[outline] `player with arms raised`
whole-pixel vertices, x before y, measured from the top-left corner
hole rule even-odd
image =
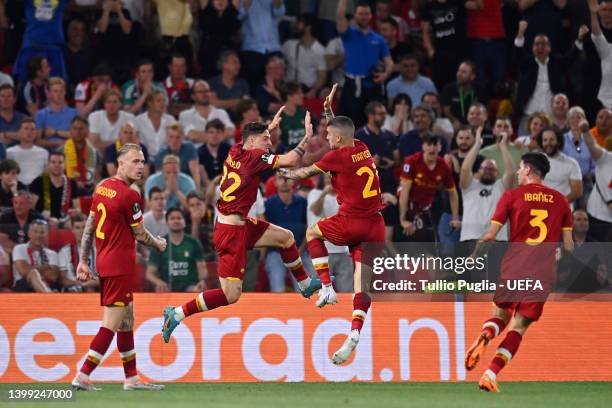
[[[297,165],[305,152],[305,148],[313,133],[309,111],[306,115],[305,122],[306,134],[296,148],[284,155],[275,155],[268,153],[272,146],[270,132],[279,125],[284,107],[280,108],[270,125],[259,122],[253,122],[246,124],[243,130],[243,142],[233,145],[223,166],[223,176],[220,182],[221,196],[217,203],[218,215],[214,230],[213,239],[219,257],[218,270],[222,289],[213,289],[202,292],[194,299],[181,306],[165,308],[162,335],[166,344],[169,340],[172,332],[185,317],[198,313],[235,303],[241,295],[243,275],[245,271],[247,249],[269,247],[278,248],[284,263],[296,280],[303,295],[308,298],[322,286],[319,278],[311,279],[305,271],[292,233],[288,230],[261,220],[248,218],[248,212],[255,201],[260,182],[260,174],[266,170]]]
[[[129,186],[142,178],[145,164],[142,148],[135,144],[124,144],[117,154],[118,168],[116,176],[104,180],[95,189],[90,213],[84,230],[80,252],[80,261],[77,267],[77,280],[86,281],[92,278],[92,273],[88,265],[94,236],[96,240],[96,269],[100,279],[100,290],[101,304],[104,308],[102,325],[91,343],[85,362],[72,382],[74,388],[90,391],[96,390],[89,378],[91,372],[99,365],[117,332],[117,347],[120,353],[126,377],[123,388],[127,390],[162,390],[164,385],[150,384],[140,380],[136,368],[133,329],[134,320],[133,305],[133,283],[135,271],[136,248],[135,239],[143,244],[163,251],[166,247],[166,241],[162,238],[153,236],[144,227],[142,214],[143,202],[139,193]]]
[[[493,317],[487,320],[483,325],[482,332],[466,353],[465,366],[468,371],[474,369],[491,340],[500,334],[509,323],[509,330],[499,347],[489,367],[481,377],[479,384],[481,390],[499,392],[496,376],[501,370],[516,354],[523,336],[532,322],[537,321],[542,314],[544,303],[555,283],[555,255],[559,241],[563,239],[563,249],[568,252],[573,250],[571,209],[565,196],[557,191],[543,185],[542,181],[550,169],[550,163],[543,153],[528,153],[523,155],[518,172],[519,187],[506,191],[501,198],[491,221],[491,225],[478,244],[474,256],[481,255],[484,245],[495,240],[498,232],[508,220],[510,224],[510,245],[502,261],[499,283],[507,283],[504,287],[498,286],[494,299]],[[541,284],[541,290],[537,289],[519,293],[513,293],[506,289],[508,280],[537,279]]]
[[[334,353],[332,360],[335,365],[346,362],[359,342],[359,335],[371,303],[370,297],[361,281],[362,255],[361,243],[381,243],[385,242],[385,224],[380,212],[384,207],[381,196],[379,179],[374,161],[366,145],[354,137],[355,128],[351,119],[343,116],[334,117],[330,106],[337,86],[335,84],[325,102],[325,114],[328,121],[327,137],[331,150],[311,166],[293,170],[283,170],[283,175],[288,178],[300,179],[327,172],[332,174],[332,184],[337,193],[338,201],[341,205],[338,214],[324,219],[309,227],[306,234],[308,249],[314,265],[323,285],[316,303],[318,307],[337,303],[338,299],[331,282],[328,264],[328,255],[324,240],[339,246],[349,246],[355,265],[353,308],[351,331],[348,337],[340,349]]]

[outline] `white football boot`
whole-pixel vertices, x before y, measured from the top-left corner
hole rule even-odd
[[[357,346],[359,341],[360,333],[357,329],[351,331],[349,335],[342,346],[335,352],[332,358],[333,364],[338,365],[343,363],[347,361]]]
[[[337,304],[338,302],[337,294],[333,288],[332,284],[327,285],[323,285],[319,292],[319,297],[316,303],[317,307],[321,308],[328,304]]]

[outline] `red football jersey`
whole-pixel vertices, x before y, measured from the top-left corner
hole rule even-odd
[[[455,189],[455,184],[451,169],[441,157],[436,157],[436,164],[433,170],[428,167],[424,160],[422,152],[418,152],[405,158],[400,179],[406,180],[410,180],[412,183],[409,196],[410,208],[417,211],[428,209],[431,205],[437,190],[443,185],[449,191]]]
[[[124,181],[114,176],[105,180],[96,187],[93,197],[90,214],[95,215],[96,263],[97,274],[104,277],[115,276],[134,273],[135,269],[136,247],[132,227],[137,225],[143,221],[142,209],[143,205],[142,197]]]
[[[380,183],[377,170],[370,152],[365,144],[358,139],[354,139],[354,146],[329,151],[318,161],[314,165],[323,171],[332,173],[332,184],[337,193],[337,200],[340,205],[339,214],[360,217],[367,217],[375,214],[385,207],[382,201],[380,189]]]
[[[234,213],[238,213],[246,218],[251,207],[257,199],[257,189],[259,188],[261,172],[275,168],[278,161],[278,155],[269,154],[260,149],[244,150],[242,142],[232,146],[223,167],[223,176],[220,183],[221,196],[217,203],[217,208],[220,213],[226,215]]]

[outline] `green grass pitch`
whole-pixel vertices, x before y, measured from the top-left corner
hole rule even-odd
[[[501,384],[502,394],[491,394],[478,391],[475,383],[169,383],[163,392],[124,392],[119,384],[97,383],[104,390],[97,392],[78,392],[73,402],[29,402],[7,403],[7,390],[17,388],[62,388],[66,389],[68,384],[0,384],[0,407],[89,407],[117,408],[130,407],[141,407],[152,408],[209,407],[272,408],[276,407],[299,408],[312,408],[361,407],[376,408],[399,407],[551,407],[609,407],[612,400],[612,383],[599,382],[509,382]]]

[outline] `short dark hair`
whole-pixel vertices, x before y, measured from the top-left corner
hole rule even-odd
[[[371,11],[371,6],[369,2],[365,0],[359,0],[355,6],[355,9],[359,7],[366,7],[370,9]]]
[[[268,130],[268,125],[262,122],[248,122],[244,127],[242,131],[242,139],[246,142],[249,137],[256,135],[262,134]]]
[[[281,92],[281,97],[284,101],[285,100],[290,96],[294,95],[301,91],[301,85],[298,83],[293,81],[289,81],[291,82],[288,82],[282,87]]]
[[[177,51],[173,51],[175,52],[172,52],[169,58],[168,63],[171,64],[175,58],[187,60],[186,56],[183,54]]]
[[[390,17],[387,17],[380,22],[383,23],[387,23],[391,25],[397,30],[399,29],[399,26],[396,20]]]
[[[365,112],[366,116],[372,115],[376,113],[376,109],[380,107],[384,108],[384,104],[377,100],[373,100],[368,103],[365,108]]]
[[[398,93],[393,99],[390,105],[390,109],[389,110],[390,114],[394,114],[395,110],[395,107],[402,102],[405,102],[409,107],[409,114],[412,109],[413,105],[413,102],[411,98],[408,94],[402,93]]]
[[[441,144],[441,138],[439,135],[429,132],[428,132],[423,136],[422,141],[423,144],[432,145]]]
[[[65,159],[65,155],[64,152],[55,150],[53,150],[49,152],[48,160],[49,160],[54,156],[59,156]]]
[[[543,179],[550,170],[550,164],[549,160],[546,155],[540,152],[530,152],[525,154],[521,157],[521,161],[526,165],[533,169],[538,176],[542,177]]]
[[[141,59],[136,62],[135,67],[136,71],[138,71],[142,66],[147,65],[152,65],[150,66],[154,67],[154,65],[152,61],[148,59]]]
[[[297,17],[297,21],[300,22],[304,23],[304,25],[312,28],[316,26],[317,21],[315,16],[313,14],[307,13],[302,13]]]
[[[89,127],[89,123],[87,119],[81,116],[75,116],[70,122],[71,126],[76,123],[79,122],[83,124],[87,127]]]
[[[36,123],[34,119],[30,117],[25,117],[20,121],[19,128],[20,129],[22,128],[24,124],[29,123],[34,123],[32,124],[36,125]]]
[[[210,128],[214,128],[218,130],[225,131],[225,126],[223,122],[219,119],[214,119],[207,122],[205,129],[207,132]]]
[[[237,113],[241,116],[244,113],[250,110],[255,105],[257,105],[257,102],[253,99],[249,97],[248,97],[240,99],[237,105],[236,109]]]
[[[19,175],[20,169],[19,164],[15,161],[11,159],[6,159],[1,161],[0,162],[0,174],[8,173],[12,171],[16,171]]]
[[[189,202],[192,198],[196,198],[201,201],[204,201],[204,199],[200,193],[196,191],[191,191],[186,197],[186,201]]]
[[[423,102],[425,98],[425,97],[430,96],[435,96],[439,101],[439,96],[438,94],[434,92],[428,91],[429,92],[425,92],[421,97],[421,102]]]
[[[167,210],[165,216],[166,222],[168,221],[169,217],[171,214],[176,212],[180,213],[183,218],[184,218],[184,215],[181,209],[177,207],[171,207],[171,208]]]
[[[72,223],[79,222],[84,222],[88,219],[87,218],[83,213],[79,212],[78,213],[74,213],[74,214],[70,216],[70,220]]]
[[[163,191],[160,187],[156,186],[153,186],[149,191],[148,195],[148,199],[151,200],[153,196],[153,194],[158,193],[162,193],[163,195]]]
[[[225,50],[220,53],[220,54],[216,63],[217,68],[220,72],[221,70],[223,65],[225,64],[229,57],[234,56],[239,59],[239,56],[237,52],[233,50]]]
[[[557,129],[551,126],[546,126],[538,133],[536,137],[536,141],[541,150],[543,147],[543,134],[546,132],[553,132],[557,140],[557,147],[559,151],[563,151],[564,143],[565,139],[562,133]]]

